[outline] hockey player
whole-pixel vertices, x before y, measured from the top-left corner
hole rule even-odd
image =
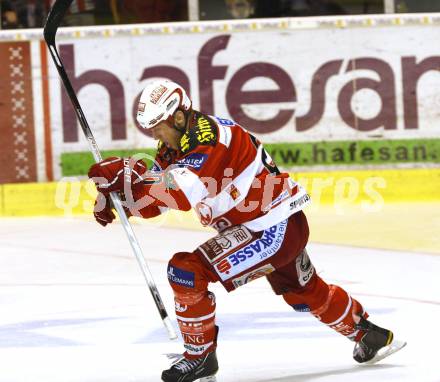
[[[309,203],[309,197],[305,190],[285,173],[279,171],[257,138],[232,121],[207,115],[195,110],[184,89],[175,83],[164,80],[154,80],[147,85],[140,98],[137,119],[142,127],[149,130],[159,144],[154,166],[148,172],[144,162],[135,158],[127,159],[112,157],[91,166],[88,176],[95,181],[99,193],[94,214],[97,221],[104,226],[114,219],[109,197],[110,192],[120,192],[125,201],[125,207],[130,214],[147,218],[157,216],[168,208],[183,210],[195,209],[202,224],[216,229],[218,234],[191,252],[180,252],[173,255],[168,265],[168,278],[175,295],[175,310],[185,349],[183,358],[161,374],[164,382],[191,381],[214,375],[218,369],[216,354],[218,328],[215,324],[216,299],[213,293],[207,290],[209,282],[220,282],[229,292],[257,278],[265,276],[276,294],[281,296],[296,311],[309,312],[324,324],[355,343],[353,357],[358,363],[375,362],[400,349],[404,344],[393,340],[393,333],[368,321],[368,314],[359,302],[339,286],[328,284],[318,276],[306,250],[309,233],[307,221],[302,209]]]

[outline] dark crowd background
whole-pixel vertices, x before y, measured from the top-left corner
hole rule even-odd
[[[379,14],[384,13],[384,0],[197,0],[198,20],[236,19],[330,15],[363,14]],[[193,0],[74,0],[70,9],[64,20],[64,26],[110,25],[117,24],[147,23],[177,21],[188,21],[190,12],[189,7]],[[0,0],[1,29],[41,28],[51,5],[54,0]],[[394,0],[394,12],[398,13],[407,12],[440,12],[440,0]]]

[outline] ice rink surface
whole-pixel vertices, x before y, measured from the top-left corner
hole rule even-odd
[[[51,218],[19,219],[0,219],[0,382],[159,382],[161,371],[170,365],[166,354],[181,353],[183,349],[180,341],[169,342],[159,316],[121,226],[116,224],[103,229],[91,220]],[[266,279],[259,279],[229,294],[219,285],[210,286],[217,296],[217,321],[220,326],[218,353],[220,368],[218,382],[307,382],[386,381],[431,382],[440,381],[440,364],[438,355],[440,306],[440,257],[433,255],[311,244],[307,248],[317,271],[326,281],[343,286],[363,303],[375,323],[393,330],[397,338],[408,341],[408,347],[373,366],[359,366],[351,357],[353,344],[320,323],[308,313],[296,313],[272,292]],[[136,225],[135,229],[160,292],[176,329],[172,294],[166,278],[166,264],[172,254],[179,251],[190,251],[210,237],[213,233]]]

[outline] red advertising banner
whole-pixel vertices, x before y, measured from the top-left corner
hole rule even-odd
[[[0,44],[0,56],[2,62],[0,66],[0,163],[2,164],[0,172],[0,184],[7,183],[16,183],[37,181],[36,158],[36,151],[33,108],[30,42],[9,42]]]

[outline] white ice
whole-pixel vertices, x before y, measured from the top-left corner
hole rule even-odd
[[[91,220],[50,218],[20,219],[0,219],[0,382],[160,382],[160,372],[170,364],[165,354],[182,353],[181,341],[169,342],[156,309],[121,226],[116,224],[103,229]],[[351,356],[353,344],[318,322],[307,313],[296,313],[272,292],[266,280],[259,279],[229,294],[219,285],[210,286],[217,296],[217,320],[220,327],[218,354],[220,366],[218,382],[282,382],[408,381],[429,382],[440,381],[439,340],[440,296],[439,291],[440,257],[426,254],[385,251],[338,246],[312,244],[308,247],[311,258],[321,276],[329,282],[343,286],[364,304],[375,323],[393,330],[397,338],[408,341],[407,347],[374,366],[357,365]],[[166,278],[166,264],[172,254],[179,251],[190,251],[210,237],[213,233],[135,225],[135,229],[160,292],[176,329],[172,294]]]

